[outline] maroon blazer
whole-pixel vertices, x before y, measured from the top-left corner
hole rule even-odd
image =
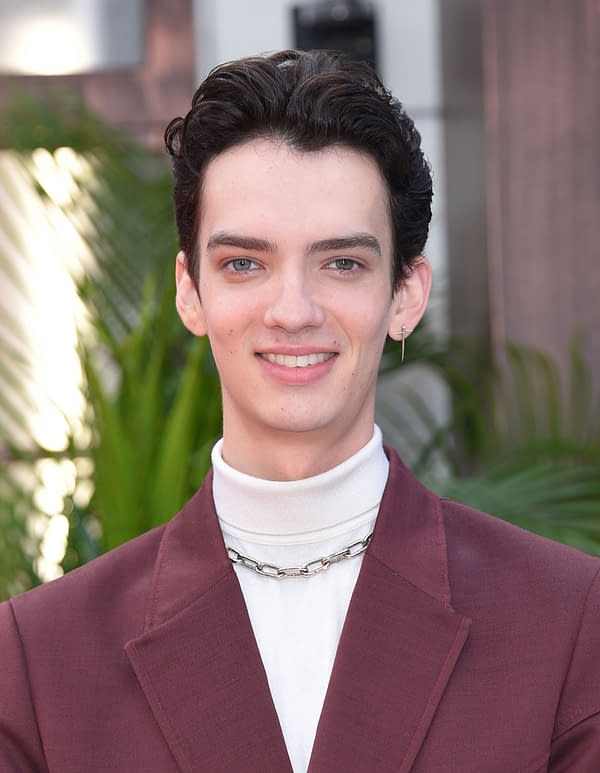
[[[598,773],[600,769],[600,622],[599,561],[432,494],[390,452],[391,468],[372,543],[366,552],[344,627],[311,758],[309,773],[536,773]],[[54,773],[142,773],[199,772],[290,773],[291,768],[238,581],[226,554],[213,507],[210,474],[203,487],[175,519],[69,574],[0,606],[0,771],[50,771]]]

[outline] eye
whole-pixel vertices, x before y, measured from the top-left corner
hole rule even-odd
[[[259,268],[257,263],[249,258],[245,257],[240,257],[229,261],[225,265],[226,268],[232,272],[241,274],[256,270]]]
[[[341,257],[333,260],[326,264],[326,268],[332,268],[341,273],[349,273],[357,270],[361,268],[361,264],[357,261],[351,258]]]

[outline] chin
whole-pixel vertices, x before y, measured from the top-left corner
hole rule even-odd
[[[268,423],[271,429],[279,432],[304,433],[316,432],[325,429],[331,425],[331,418],[315,416],[313,412],[311,415],[290,413],[272,418]]]

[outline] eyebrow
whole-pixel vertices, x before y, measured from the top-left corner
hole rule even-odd
[[[367,233],[357,233],[348,236],[340,237],[333,237],[317,241],[309,245],[306,250],[306,255],[312,255],[316,253],[322,252],[341,251],[351,249],[366,249],[381,257],[381,247],[377,238],[371,234]]]
[[[332,237],[316,241],[308,245],[305,250],[305,255],[310,256],[322,252],[342,251],[352,249],[366,249],[381,257],[382,253],[380,243],[376,237],[368,233],[357,233],[346,236]],[[220,231],[212,235],[207,241],[207,251],[222,247],[232,247],[244,250],[273,253],[277,252],[277,245],[269,240],[247,235],[236,234],[224,231]]]
[[[273,243],[267,240],[256,237],[235,234],[228,232],[221,231],[214,234],[210,237],[207,243],[207,251],[223,246],[236,248],[245,250],[274,253],[278,247]]]

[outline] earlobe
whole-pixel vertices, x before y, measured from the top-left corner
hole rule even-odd
[[[195,335],[200,336],[206,335],[206,327],[202,305],[195,285],[187,270],[185,256],[184,252],[179,252],[176,259],[176,307],[179,315],[183,323],[189,331]]]
[[[430,263],[424,256],[420,256],[416,261],[410,274],[394,293],[389,330],[390,337],[396,340],[403,341],[415,328],[425,313],[430,293],[432,277]]]

